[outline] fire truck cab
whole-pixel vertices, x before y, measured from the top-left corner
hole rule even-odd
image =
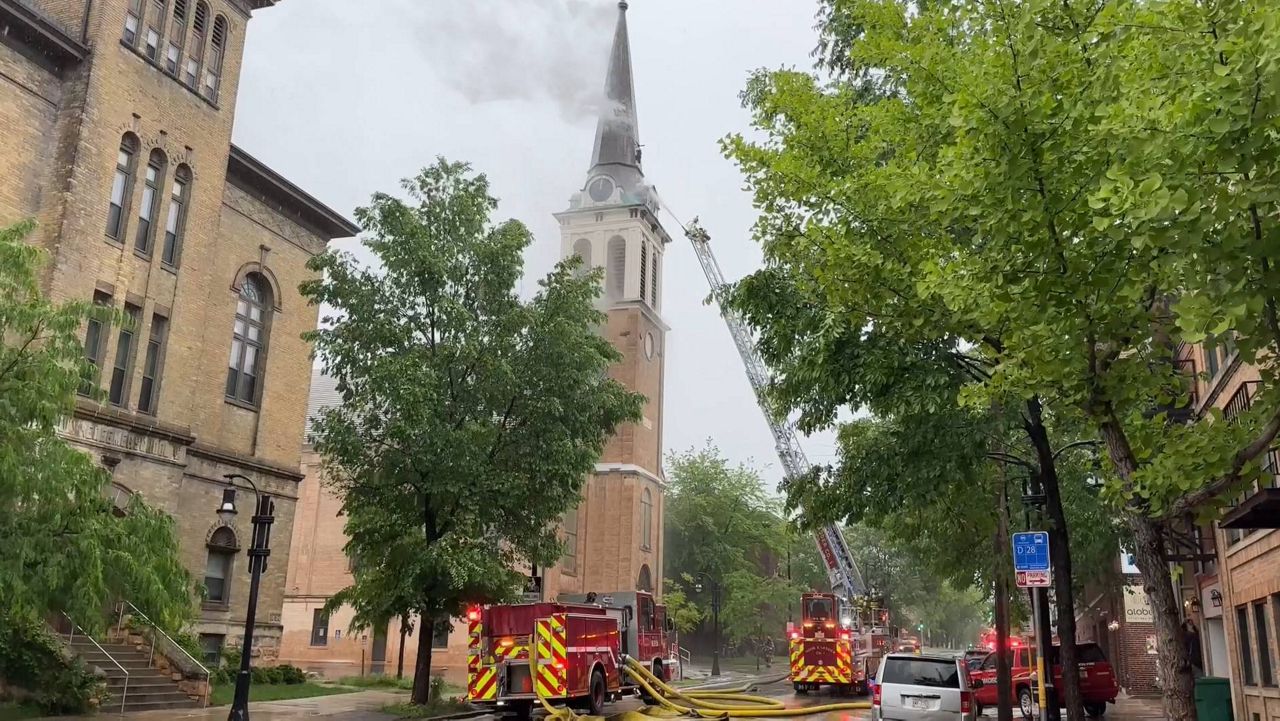
[[[866,692],[866,671],[854,662],[853,650],[855,645],[851,618],[841,618],[839,599],[832,593],[804,593],[801,600],[801,622],[799,627],[789,624],[788,634],[789,638],[790,679],[796,692],[805,693],[818,690],[824,683],[845,694],[855,690]]]
[[[467,701],[525,717],[542,698],[552,703],[567,704],[598,715],[606,702],[637,693],[637,687],[624,672],[624,657],[632,657],[666,673],[662,651],[666,642],[665,608],[655,602],[651,594],[639,592],[566,596],[558,601],[473,607],[466,612],[469,637]]]

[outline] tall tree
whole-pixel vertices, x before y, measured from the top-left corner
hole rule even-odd
[[[887,90],[878,102],[866,103],[841,88],[827,88],[801,73],[776,73],[754,98],[759,120],[771,128],[796,123],[812,149],[733,146],[744,163],[767,169],[773,250],[800,264],[807,287],[829,307],[876,316],[872,330],[910,334],[917,326],[953,334],[964,342],[948,347],[983,361],[959,397],[976,409],[1016,399],[1037,401],[1021,410],[1031,422],[1049,411],[1066,425],[1081,422],[1106,444],[1103,495],[1124,518],[1155,614],[1167,713],[1177,721],[1195,718],[1190,665],[1178,622],[1179,605],[1167,571],[1167,524],[1193,510],[1204,511],[1259,476],[1259,459],[1280,432],[1277,355],[1280,272],[1274,266],[1280,88],[1267,82],[1280,51],[1280,8],[1266,2],[1032,0],[1018,3],[916,3],[897,0],[835,0],[860,34],[847,48],[847,66],[865,71]],[[1188,384],[1171,361],[1178,345],[1233,334],[1242,360],[1262,368],[1257,403],[1228,422],[1171,423],[1161,410],[1186,403]],[[1041,465],[1062,451],[1034,438],[1035,462]],[[919,314],[893,312],[905,302],[923,309]]]
[[[363,243],[377,261],[374,269],[339,251],[317,256],[309,266],[322,277],[302,285],[304,296],[325,307],[321,328],[310,335],[326,371],[336,378],[343,403],[322,413],[316,424],[316,446],[325,459],[327,480],[343,500],[349,552],[360,560],[361,571],[342,596],[365,621],[411,612],[419,616],[419,645],[412,700],[427,702],[435,620],[460,615],[465,603],[506,599],[519,585],[521,567],[552,564],[562,553],[557,520],[576,500],[609,435],[622,423],[639,420],[642,399],[608,377],[608,367],[621,356],[596,330],[605,318],[594,306],[600,283],[599,272],[578,274],[576,257],[562,262],[543,280],[533,300],[521,301],[515,287],[522,273],[522,254],[533,238],[520,222],[490,223],[496,204],[484,175],[473,174],[468,165],[441,160],[402,184],[407,200],[380,192],[356,214],[367,233]]]
[[[34,224],[23,223],[0,230],[0,508],[6,509],[0,515],[0,625],[5,615],[41,620],[64,611],[91,632],[104,627],[104,609],[126,597],[168,629],[177,631],[192,615],[195,586],[180,560],[173,519],[134,496],[123,509],[117,509],[108,495],[110,476],[87,455],[70,446],[56,434],[57,425],[72,413],[77,393],[96,379],[95,369],[86,363],[81,333],[87,320],[103,336],[112,320],[122,320],[108,310],[80,303],[54,304],[40,294],[37,279],[45,253],[24,241]]]

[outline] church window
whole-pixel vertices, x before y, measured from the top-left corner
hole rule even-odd
[[[647,282],[648,252],[648,243],[642,241],[640,248],[640,268],[639,266],[640,276],[639,281],[640,287],[639,292],[641,300],[646,300]]]
[[[265,349],[271,303],[270,290],[264,279],[259,274],[249,274],[242,282],[236,308],[232,343],[225,389],[225,394],[228,399],[251,405],[257,405],[261,386],[260,380],[265,363]]]
[[[609,240],[607,248],[607,285],[608,297],[612,300],[620,299],[624,295],[625,287],[626,257],[626,242],[621,236],[615,236]]]
[[[227,44],[227,22],[224,16],[220,15],[215,18],[211,35],[211,47],[205,74],[203,94],[212,102],[217,102],[220,85],[223,61]]]
[[[163,152],[155,148],[151,153],[144,177],[145,179],[141,204],[139,209],[138,226],[136,231],[135,248],[138,252],[148,256],[151,252],[154,234],[153,229],[153,222],[158,211],[159,191],[163,181],[167,160]]]
[[[641,544],[641,549],[648,550],[652,548],[653,526],[653,501],[651,491],[647,488],[643,490],[641,501],[641,523],[642,527]]]
[[[183,82],[193,90],[197,87],[199,76],[200,64],[204,56],[204,49],[205,35],[207,28],[209,9],[206,3],[202,0],[196,4],[193,18],[190,48],[186,62],[183,78]]]
[[[648,565],[645,564],[641,566],[637,581],[637,590],[648,592],[653,592],[652,576]],[[654,630],[652,614],[653,610],[650,606],[649,612],[641,617],[642,629],[650,631]]]
[[[137,137],[130,133],[123,136],[119,152],[111,190],[108,216],[105,234],[115,239],[121,239],[123,235],[125,212],[131,193],[139,144]]]
[[[561,567],[564,572],[573,574],[577,572],[578,515],[578,509],[574,508],[565,513],[562,520],[562,526],[564,533],[564,540],[565,548],[561,563]]]
[[[169,266],[176,266],[181,245],[181,240],[186,220],[186,210],[192,174],[189,167],[184,164],[178,166],[171,192],[171,197],[166,220],[164,240],[162,251],[162,261]]]
[[[574,245],[574,253],[581,258],[581,263],[576,272],[575,275],[579,277],[583,276],[590,272],[592,268],[591,245],[589,240],[583,238],[577,240]]]
[[[649,279],[650,287],[649,302],[656,308],[658,304],[658,274],[659,256],[656,251],[652,254],[651,261],[651,266]]]
[[[208,552],[204,582],[207,594],[206,599],[210,602],[222,604],[228,603],[232,566],[238,547],[234,532],[226,527],[220,527],[213,533],[208,543]]]

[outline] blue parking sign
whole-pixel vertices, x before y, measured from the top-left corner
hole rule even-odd
[[[1050,554],[1047,532],[1041,531],[1015,533],[1013,537],[1014,565],[1016,571],[1050,571]]]

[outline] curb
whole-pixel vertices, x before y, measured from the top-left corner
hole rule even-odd
[[[403,721],[407,720],[418,721],[448,721],[462,719],[469,719],[492,714],[492,710],[471,710],[437,716],[425,717],[418,717],[406,716],[398,717],[395,721]]]

